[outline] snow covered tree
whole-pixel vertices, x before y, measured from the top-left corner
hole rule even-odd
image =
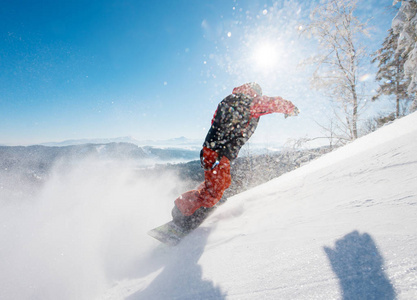
[[[358,120],[361,110],[365,103],[362,93],[363,89],[359,73],[361,65],[366,61],[369,61],[363,42],[367,34],[366,24],[362,23],[354,14],[356,7],[357,0],[326,0],[321,2],[312,12],[310,16],[311,21],[306,28],[306,32],[310,34],[317,39],[321,49],[320,54],[313,57],[311,63],[315,65],[316,67],[312,80],[313,86],[318,89],[323,90],[328,97],[333,100],[337,107],[336,113],[342,110],[342,116],[338,115],[336,117],[344,128],[344,134],[351,140],[358,138]]]
[[[410,80],[408,87],[408,94],[417,94],[417,0],[394,0],[394,5],[401,2],[401,6],[392,23],[392,28],[394,33],[399,35],[397,47],[396,51],[405,59],[404,68],[404,73]],[[411,109],[412,111],[417,109],[417,101],[415,97]]]
[[[407,89],[410,83],[410,78],[405,76],[404,71],[404,64],[406,60],[397,50],[399,34],[390,29],[387,36],[382,44],[382,48],[373,54],[374,56],[373,63],[378,62],[378,70],[376,76],[376,80],[381,83],[376,94],[371,100],[376,100],[382,95],[394,95],[396,98],[396,110],[395,114],[396,118],[405,114],[406,104],[410,98]],[[401,103],[403,103],[403,107],[401,109]]]

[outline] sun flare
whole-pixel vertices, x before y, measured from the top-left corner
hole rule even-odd
[[[267,71],[271,70],[275,68],[278,62],[278,47],[270,42],[263,42],[256,45],[253,51],[252,58],[254,65],[258,70],[263,71]]]

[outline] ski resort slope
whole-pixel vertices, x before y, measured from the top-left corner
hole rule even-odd
[[[231,198],[208,218],[205,223],[175,248],[166,248],[154,242],[146,259],[146,266],[130,277],[118,281],[99,299],[343,299],[417,299],[417,114],[414,113],[353,142],[296,170],[246,192]]]

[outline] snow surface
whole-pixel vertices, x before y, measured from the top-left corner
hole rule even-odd
[[[169,175],[158,178],[135,178],[128,166],[98,166],[93,162],[63,172],[59,167],[42,192],[33,201],[19,204],[2,202],[0,217],[0,299],[303,299],[417,299],[417,112],[361,138],[298,169],[232,198],[218,209],[177,247],[165,247],[146,235],[146,231],[168,220],[173,200],[181,190],[181,181]]]
[[[106,294],[112,299],[129,295],[129,299],[339,299],[343,295],[349,299],[392,299],[396,296],[400,299],[417,299],[417,131],[417,114],[413,114],[352,143],[286,175],[232,198],[215,212],[204,224],[177,247],[161,253],[156,252],[150,260],[164,260],[142,276],[120,283]]]

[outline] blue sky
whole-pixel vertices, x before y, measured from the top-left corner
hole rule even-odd
[[[309,72],[296,66],[313,51],[314,43],[303,38],[297,32],[298,25],[307,20],[310,4],[301,4],[296,1],[183,0],[167,1],[74,1],[46,0],[32,1],[7,0],[2,3],[0,18],[0,144],[21,145],[74,139],[131,136],[137,139],[167,139],[181,136],[204,140],[213,113],[219,101],[230,93],[234,86],[250,81],[257,81],[263,86],[264,94],[283,97],[293,101],[303,111],[298,118],[284,119],[281,114],[262,117],[256,139],[282,142],[291,137],[313,136],[319,134],[315,121],[320,118],[324,103],[319,93],[310,89],[308,84]],[[372,49],[379,49],[394,14],[387,12],[386,7],[392,5],[392,0],[370,0],[361,2],[358,12],[362,18],[374,18],[369,22],[374,28],[368,45]],[[278,43],[277,60],[265,62],[254,58],[258,45],[266,42]]]

